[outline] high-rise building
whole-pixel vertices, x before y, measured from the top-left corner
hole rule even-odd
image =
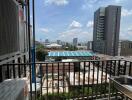
[[[61,45],[61,43],[62,45],[61,40],[57,40],[57,44]]]
[[[98,52],[100,53],[109,55],[114,56],[118,55],[118,46],[119,38],[120,22],[121,10],[121,6],[108,5],[110,6],[106,7],[102,7],[97,10],[94,14],[94,23],[93,40],[93,51]]]
[[[73,38],[73,45],[76,46],[77,46],[78,42],[78,38]]]
[[[92,50],[92,47],[93,41],[88,41],[87,46],[87,50]]]
[[[45,39],[45,43],[49,43],[49,40],[47,39]]]

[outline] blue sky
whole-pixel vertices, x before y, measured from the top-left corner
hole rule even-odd
[[[131,3],[132,5],[132,0],[35,0],[36,5],[35,3],[36,9],[35,7],[36,13],[36,17],[35,15],[36,23],[36,40],[40,40],[45,41],[43,40],[48,39],[51,41],[55,41],[58,39],[62,40],[63,41],[72,41],[73,38],[76,37],[80,40],[78,41],[83,41],[83,42],[92,40],[93,34],[93,19],[94,11],[101,7],[109,5],[117,5],[122,6],[121,22],[120,35],[120,39],[127,39],[132,40],[132,8]]]

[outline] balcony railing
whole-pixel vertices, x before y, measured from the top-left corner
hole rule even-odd
[[[50,100],[54,99],[55,100],[59,100],[64,99],[62,100],[73,99],[87,99],[91,100],[104,98],[108,98],[108,93],[109,89],[108,85],[109,81],[108,77],[114,76],[125,75],[132,75],[132,62],[129,61],[117,60],[97,61],[90,60],[90,61],[67,62],[52,62],[48,63],[44,62],[35,63],[35,69],[36,69],[34,74],[36,78],[35,77],[36,82],[34,84],[31,82],[32,78],[32,63],[9,64],[4,65],[0,67],[7,68],[6,72],[1,74],[4,75],[0,76],[1,78],[4,76],[8,79],[13,78],[19,78],[26,77],[29,81],[30,89],[30,97],[31,99],[44,100]],[[111,97],[114,98],[118,99],[123,99],[123,95],[119,92],[112,85],[111,92]]]

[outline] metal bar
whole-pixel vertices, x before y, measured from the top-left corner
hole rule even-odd
[[[13,78],[16,78],[16,71],[15,73],[16,69],[15,71],[15,65],[11,65],[13,66]],[[13,63],[15,63],[15,60],[13,60]]]
[[[105,93],[104,94],[106,98],[108,96],[106,95],[107,93],[106,94],[107,90],[106,92],[107,88],[107,80],[108,68],[108,62],[109,62],[111,61],[107,61],[106,65],[105,74]],[[109,72],[110,70],[111,71],[110,64],[109,65]],[[111,73],[111,72],[110,72],[110,73]]]
[[[26,77],[26,65],[24,65],[24,77]],[[24,63],[26,63],[26,58],[24,54]]]
[[[114,61],[114,63],[113,68],[114,66],[113,72],[113,76],[116,76],[116,61]],[[114,85],[113,84],[112,87],[112,97],[115,93],[114,94],[115,90]]]
[[[93,62],[93,72],[92,85],[92,98],[93,100],[94,90],[95,92],[94,83],[94,76],[95,66],[95,62]]]
[[[125,61],[124,65],[124,69],[123,73],[125,76],[126,73],[127,61]]]
[[[32,54],[32,63],[33,61],[32,68],[32,80],[34,84],[35,82],[35,100],[37,99],[37,95],[36,86],[36,74],[35,61],[35,0],[32,0],[32,12],[33,18],[32,16],[33,20],[33,26],[32,24],[33,28],[33,41]]]
[[[47,92],[46,97],[47,95],[46,99],[48,100],[48,64],[46,64],[46,80],[47,78],[46,86]]]
[[[116,74],[116,61],[114,61],[114,77]]]
[[[90,72],[90,60],[88,63],[88,92],[87,99],[89,99],[89,84]]]
[[[121,75],[120,74],[120,59],[118,62],[117,71],[116,69],[117,73],[117,76]],[[118,94],[117,88],[116,90],[116,95],[115,96],[116,100],[117,100]]]
[[[52,68],[53,66],[52,70],[53,68],[53,74],[52,75],[53,79],[52,84],[53,82],[52,86],[53,84],[53,96],[54,94],[54,67],[52,63]]]
[[[96,98],[97,100],[98,90],[98,85],[99,73],[99,68],[100,62],[98,62],[97,65],[97,78],[96,91]]]
[[[64,72],[65,66],[63,62],[63,70],[62,68],[63,72],[63,96],[64,94],[64,87],[65,89],[64,84],[65,84],[64,81]]]
[[[43,82],[42,81],[43,75],[42,68],[42,64],[38,65],[40,66],[39,72],[40,70],[40,75],[41,79],[40,77],[41,81],[40,79],[41,83],[41,89],[40,96],[42,100],[42,86]]]
[[[84,98],[85,94],[84,96],[85,90],[85,86],[84,88],[85,82],[85,72],[86,62],[83,62],[84,66],[83,75],[83,100]]]
[[[27,0],[27,4],[26,9],[27,13],[27,17],[28,31],[28,42],[29,56],[29,63],[30,63],[31,63],[31,39],[30,34],[31,36],[30,27],[30,0]],[[32,100],[32,79],[31,72],[32,74],[31,65],[29,64],[29,65],[30,79],[30,99]]]
[[[104,61],[102,61],[101,68],[101,85],[100,92],[100,96],[102,96],[102,78],[103,80],[102,76],[103,78],[103,73]]]
[[[58,64],[58,100],[59,98],[59,62]]]
[[[108,100],[112,100],[110,99],[111,97],[111,79],[109,79],[109,93]]]
[[[53,63],[52,66],[52,95],[54,91],[53,88],[53,80],[54,82],[53,73]]]
[[[70,63],[69,61],[68,66],[69,67],[68,69],[69,71],[68,70],[69,74],[69,79],[70,77]],[[68,99],[70,99],[70,96],[68,91]],[[70,91],[70,87],[69,85],[69,89]]]
[[[110,73],[110,77],[113,75],[112,70],[113,69],[115,69],[113,63],[112,59],[110,62],[110,69],[109,67],[110,71],[109,69]],[[110,82],[109,82],[109,86],[110,86]],[[110,89],[112,87],[108,88]],[[113,95],[113,90],[112,93]],[[110,81],[110,79],[108,80]],[[110,91],[111,90],[109,90],[109,91]]]
[[[21,70],[20,72],[21,68],[20,70],[21,65],[18,65],[18,77],[21,78]],[[20,61],[20,58],[18,58],[18,63],[22,63]]]
[[[73,78],[74,76],[74,81],[73,85],[75,86],[75,67],[76,69],[75,65],[75,61],[74,64],[74,74]],[[75,89],[74,91],[74,97],[76,97],[76,94],[77,96]],[[70,80],[70,77],[69,78]]]
[[[79,72],[78,81],[79,83],[78,84],[80,88],[80,61],[79,63]],[[78,98],[79,100],[79,96],[82,94],[80,94],[80,90],[79,88],[78,92],[77,96],[78,94]]]
[[[129,69],[129,76],[131,76],[132,66],[132,62],[130,62]]]
[[[7,65],[7,79],[11,78],[10,77],[9,65]]]
[[[120,59],[118,62],[118,74],[117,74],[119,77],[120,73]]]
[[[4,81],[3,80],[3,76],[2,73],[3,73],[2,69],[2,65],[0,65],[0,82]]]
[[[112,65],[112,61],[110,61],[110,69],[109,67],[110,71],[110,78],[112,74],[112,70],[113,66]]]

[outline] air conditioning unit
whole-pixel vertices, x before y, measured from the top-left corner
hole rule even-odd
[[[28,91],[28,85],[25,79],[10,79],[6,80],[1,83],[0,84],[0,100],[29,100],[29,91],[28,93],[29,89]]]

